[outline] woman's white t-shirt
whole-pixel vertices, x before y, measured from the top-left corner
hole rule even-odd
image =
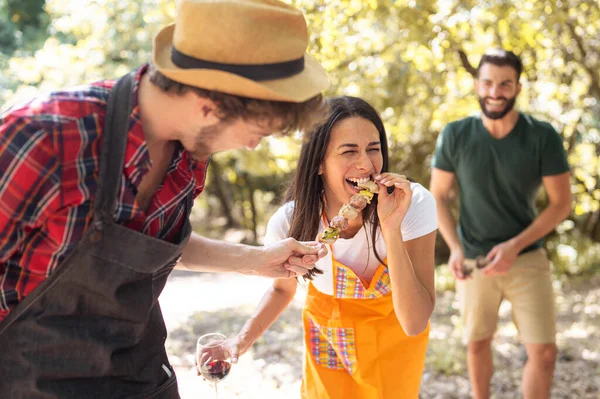
[[[369,281],[377,269],[380,263],[377,259],[372,249],[371,230],[371,225],[367,223],[365,228],[360,229],[354,237],[347,239],[340,238],[329,248],[336,260],[350,268],[362,279]],[[412,201],[401,225],[402,236],[405,242],[425,235],[437,229],[437,215],[435,199],[431,193],[421,185],[417,183],[410,183],[413,191]],[[293,202],[288,202],[278,209],[269,221],[264,240],[266,245],[288,238],[294,206]],[[316,267],[322,270],[324,274],[318,276],[311,282],[320,291],[329,295],[333,294],[332,254],[330,253],[316,263]],[[376,251],[383,260],[387,255],[387,250],[379,228],[377,229]],[[326,227],[321,219],[319,233],[323,231]]]

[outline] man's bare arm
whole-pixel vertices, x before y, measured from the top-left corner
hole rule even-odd
[[[450,200],[449,196],[454,180],[454,173],[445,171],[437,168],[432,168],[430,184],[430,191],[436,200],[439,228],[439,230],[450,249],[462,249],[456,230],[456,222],[450,210]]]
[[[450,210],[450,199],[449,195],[453,185],[455,173],[445,171],[437,168],[432,168],[430,186],[430,190],[436,200],[439,230],[451,252],[448,262],[448,266],[454,277],[461,280],[466,278],[463,273],[464,252],[456,231],[456,222]]]
[[[570,182],[569,173],[567,172],[558,175],[546,176],[541,179],[545,190],[548,196],[549,204],[534,220],[529,226],[518,235],[511,239],[510,241],[519,252],[539,239],[542,238],[552,231],[559,223],[569,216],[572,208],[572,195],[570,187]]]
[[[253,246],[233,243],[205,238],[193,232],[182,254],[182,258],[177,266],[178,269],[209,272],[236,272],[274,278],[286,278],[304,275],[307,271],[313,268],[316,261],[328,252],[322,244],[316,243],[302,243],[290,238],[281,241],[268,246]]]

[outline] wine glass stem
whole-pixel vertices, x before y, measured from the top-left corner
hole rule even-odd
[[[214,383],[216,399],[218,399],[218,392],[217,383]]]

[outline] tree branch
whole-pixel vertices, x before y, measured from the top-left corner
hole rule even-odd
[[[573,131],[570,137],[566,139],[568,146],[567,155],[571,155],[575,149],[575,145],[577,140],[578,133],[577,128],[582,119],[582,116],[580,116],[577,121],[572,125],[574,126]],[[561,135],[563,139],[564,140],[565,140],[564,133],[564,129],[561,129]],[[565,109],[566,108],[564,104],[563,105],[563,109]]]
[[[226,227],[231,227],[235,228],[239,227],[239,223],[233,215],[233,208],[230,200],[231,196],[227,191],[222,179],[222,168],[219,162],[213,158],[210,163],[211,190],[217,198],[221,206],[222,211],[227,221]]]
[[[461,49],[457,51],[461,61],[463,67],[475,78],[477,77],[477,69],[471,65],[465,52]]]
[[[503,40],[502,36],[501,36],[498,28],[494,28],[494,33],[495,39],[499,48],[503,48]]]
[[[597,72],[594,68],[590,67],[586,61],[587,56],[587,52],[583,43],[582,37],[578,35],[576,31],[574,26],[570,20],[564,23],[567,27],[571,36],[575,42],[580,53],[580,60],[577,60],[590,77],[590,94],[599,99],[600,99],[600,83]]]

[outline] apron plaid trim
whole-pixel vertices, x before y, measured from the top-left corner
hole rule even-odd
[[[335,298],[341,298],[364,299],[373,299],[382,297],[391,293],[391,284],[388,269],[382,266],[378,269],[374,276],[370,287],[366,289],[362,281],[353,271],[342,265],[338,264],[335,274],[336,278],[335,291]]]
[[[335,327],[327,327],[318,325],[309,316],[309,333],[310,351],[317,363],[321,366],[332,369],[344,369],[351,374],[356,370],[356,356],[354,332],[353,328]]]
[[[379,298],[391,293],[391,284],[389,275],[387,267],[385,270],[380,279],[378,280],[374,290],[369,294],[369,298]]]

